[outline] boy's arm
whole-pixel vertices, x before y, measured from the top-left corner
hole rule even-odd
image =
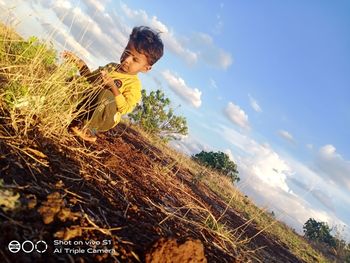
[[[138,93],[134,93],[133,91],[126,91],[122,94],[119,90],[112,78],[109,77],[105,71],[101,71],[102,77],[105,87],[106,88],[110,89],[113,94],[114,94],[117,107],[117,111],[121,113],[122,114],[126,114],[131,112],[134,108],[141,98],[141,92],[139,96],[138,97]]]
[[[76,65],[78,68],[80,75],[86,77],[90,74],[92,73],[84,61],[78,57],[73,53],[68,51],[64,51],[62,55],[65,59],[69,60],[76,64]]]

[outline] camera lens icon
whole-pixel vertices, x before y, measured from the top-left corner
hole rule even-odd
[[[46,242],[42,240],[39,240],[35,245],[35,250],[39,253],[43,253],[47,250],[48,246]]]
[[[15,253],[19,252],[21,248],[21,246],[20,242],[19,242],[15,240],[11,241],[8,245],[8,248],[10,252]]]
[[[22,248],[23,252],[27,253],[31,253],[34,249],[34,245],[33,242],[29,241],[31,240],[27,240],[22,243]]]

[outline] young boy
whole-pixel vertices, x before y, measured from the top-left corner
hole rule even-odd
[[[81,76],[85,76],[90,83],[95,83],[102,84],[105,89],[98,94],[97,99],[96,107],[93,107],[93,112],[82,129],[78,128],[78,126],[72,127],[73,132],[84,140],[92,142],[96,141],[95,133],[106,131],[112,128],[120,122],[121,116],[132,111],[141,98],[141,83],[137,75],[140,72],[145,73],[151,70],[153,64],[157,62],[163,55],[163,43],[158,34],[148,27],[141,26],[133,28],[126,47],[120,58],[120,64],[114,63],[110,63],[103,67],[99,67],[96,71],[91,72],[84,61],[68,51],[63,51],[63,57],[71,61],[77,65]]]

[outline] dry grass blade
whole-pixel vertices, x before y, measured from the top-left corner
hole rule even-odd
[[[177,208],[170,213],[166,207],[154,203],[151,199],[147,198],[147,201],[153,206],[159,209],[166,216],[163,220],[159,222],[160,225],[171,219],[179,220],[194,227],[200,232],[205,236],[202,232],[202,230],[206,230],[215,241],[211,241],[218,248],[233,257],[235,257],[240,254],[244,254],[247,256],[245,246],[249,241],[245,239],[238,240],[236,230],[230,230],[222,224],[218,222],[210,211],[205,207],[201,207],[195,204],[188,204],[184,206]],[[195,216],[187,217],[188,211],[190,211],[195,214]],[[179,212],[182,210],[186,210],[187,212],[183,214]],[[211,223],[207,222],[211,221]]]

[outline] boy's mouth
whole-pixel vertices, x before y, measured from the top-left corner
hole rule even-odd
[[[125,72],[128,70],[128,66],[125,64],[121,64],[121,70]]]

